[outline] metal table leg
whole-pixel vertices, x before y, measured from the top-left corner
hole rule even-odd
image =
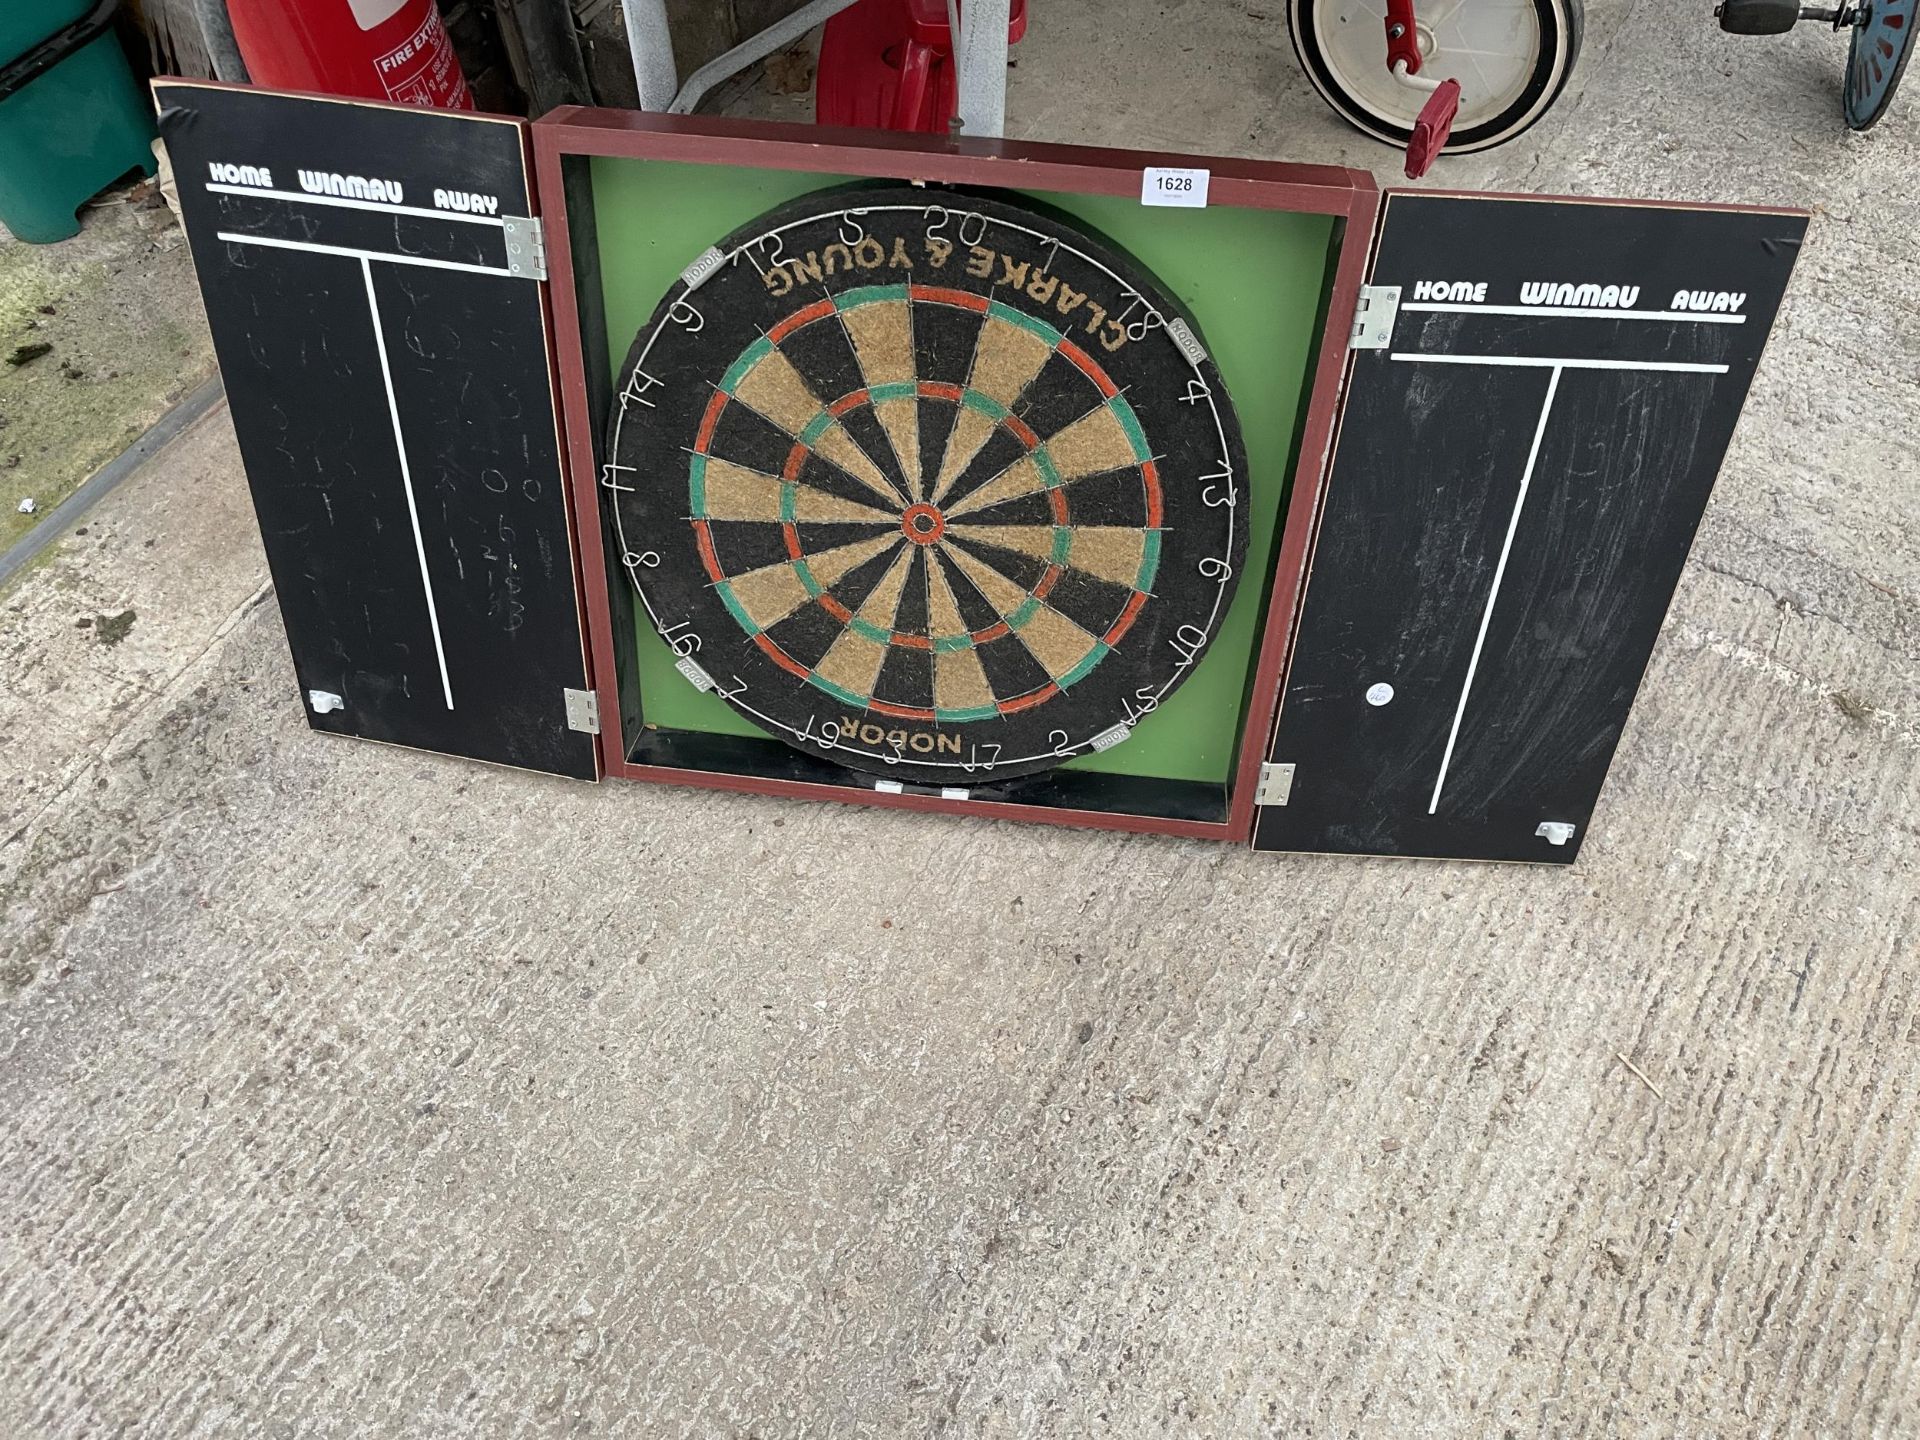
[[[671,33],[664,0],[623,0],[622,6],[641,110],[666,111],[673,103],[678,83],[677,69],[673,53]]]
[[[1010,0],[965,0],[961,7],[961,31],[954,39],[958,86],[957,104],[962,134],[998,137],[1004,134]]]
[[[855,0],[810,0],[810,2],[695,71],[680,88],[667,108],[673,113],[690,113],[714,86],[753,63],[782,48],[852,4]]]

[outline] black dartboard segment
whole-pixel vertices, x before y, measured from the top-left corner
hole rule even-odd
[[[1224,383],[1191,323],[1142,267],[1051,215],[975,196],[891,184],[812,195],[735,232],[694,263],[638,335],[623,370],[605,475],[627,569],[656,628],[681,657],[682,672],[785,741],[859,770],[919,785],[961,785],[1034,773],[1118,743],[1188,675],[1227,613],[1244,555],[1244,451]]]

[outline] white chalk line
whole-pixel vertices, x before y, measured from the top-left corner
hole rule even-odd
[[[1413,301],[1401,303],[1399,310],[1498,315],[1623,319],[1665,322],[1688,322],[1718,324],[1743,324],[1747,317],[1741,314],[1674,311],[1611,309],[1596,307],[1507,305],[1491,305],[1470,303]]]
[[[1651,362],[1582,358],[1483,356],[1390,352],[1393,361],[1451,364],[1570,369],[1649,371],[1719,374],[1728,373],[1728,365],[1685,362]]]
[[[391,253],[250,235],[222,231],[216,233],[216,238],[224,242],[339,256],[367,261],[375,261],[462,272],[512,277],[512,272],[504,268],[410,256]]]
[[[501,217],[448,211],[435,208],[386,203],[341,196],[321,195],[214,182],[207,182],[204,187],[208,192],[398,215],[501,227],[504,223]]]
[[[1429,806],[1429,815],[1436,812],[1462,722],[1514,539],[1528,493],[1562,371],[1557,367],[1552,371],[1484,610]]]
[[[454,709],[447,664],[428,567],[407,454],[369,258],[362,257],[361,264],[402,479],[414,538],[447,710]]]

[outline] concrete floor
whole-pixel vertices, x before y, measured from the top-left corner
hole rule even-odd
[[[1702,5],[1596,4],[1577,90],[1518,148],[1440,167],[1441,185],[1815,205],[1814,232],[1577,870],[1272,858],[1204,846],[614,785],[576,786],[311,735],[303,723],[227,428],[212,416],[0,601],[0,948],[9,988],[0,1030],[0,1434],[49,1435],[910,1437],[1912,1435],[1920,1425],[1920,1096],[1920,580],[1914,102],[1866,137],[1838,129],[1839,49],[1823,31],[1772,43],[1721,38]],[[1041,0],[1011,85],[1016,134],[1375,164],[1394,158],[1340,131],[1295,72],[1278,3],[1156,6]],[[81,619],[137,612],[117,645]]]
[[[0,552],[11,547],[96,470],[138,438],[174,403],[214,373],[214,362],[183,233],[150,186],[121,185],[86,206],[83,233],[58,245],[27,245],[0,227]],[[47,349],[25,364],[8,363],[21,346]],[[35,502],[32,514],[18,509],[24,499]]]

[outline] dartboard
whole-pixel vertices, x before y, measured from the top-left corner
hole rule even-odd
[[[840,764],[906,784],[967,787],[1032,774],[1122,742],[1193,670],[1226,614],[1245,552],[1245,454],[1223,381],[1194,325],[1141,265],[1052,213],[998,199],[889,184],[816,194],[763,217],[696,258],[638,335],[622,371],[603,477],[626,570],[650,619],[679,657],[679,671],[779,738]]]

